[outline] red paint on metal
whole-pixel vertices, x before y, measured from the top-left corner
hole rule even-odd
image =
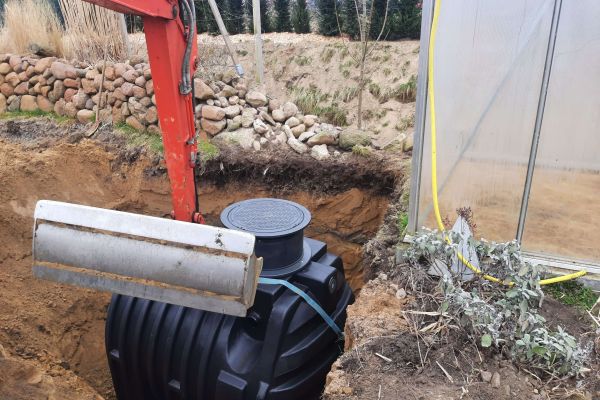
[[[173,7],[178,3],[174,0],[85,0],[87,1],[117,11],[137,14],[143,17],[147,48],[154,86],[155,96],[163,142],[165,160],[171,185],[174,219],[191,222],[196,221],[200,222],[204,220],[197,215],[196,202],[195,178],[194,174],[197,149],[195,138],[195,120],[192,94],[182,95],[179,90],[181,79],[181,69],[186,45],[185,34],[181,20],[173,19]],[[192,48],[191,61],[197,58],[197,37],[194,36]],[[190,62],[190,73],[193,78],[196,62]]]

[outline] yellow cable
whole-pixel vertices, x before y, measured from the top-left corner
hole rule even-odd
[[[439,207],[437,177],[437,139],[436,116],[435,100],[434,81],[434,50],[437,31],[441,0],[435,0],[433,20],[429,39],[428,58],[428,98],[430,109],[431,143],[432,195],[434,212],[437,225],[441,232],[445,232],[445,227],[442,220]],[[461,252],[457,251],[457,256],[460,261],[471,270],[485,279],[500,284],[506,283],[495,277],[485,274],[466,259]],[[584,270],[575,273],[539,281],[541,286],[565,281],[577,278],[584,275],[588,272]],[[448,244],[451,244],[450,236],[445,235],[445,239]],[[512,283],[507,284],[512,286]]]

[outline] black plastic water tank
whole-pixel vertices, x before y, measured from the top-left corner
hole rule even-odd
[[[109,308],[106,326],[106,348],[115,390],[119,400],[160,400],[169,399],[236,400],[319,399],[330,367],[343,349],[343,343],[317,313],[302,298],[280,285],[259,284],[254,305],[245,319],[126,296],[114,295]],[[342,328],[346,318],[346,307],[354,298],[344,278],[342,260],[328,251],[326,243],[303,237],[303,231],[310,221],[310,213],[304,207],[289,201],[274,199],[254,199],[233,204],[223,211],[221,218],[225,227],[251,232],[257,237],[256,254],[264,258],[263,276],[285,279],[307,292]]]

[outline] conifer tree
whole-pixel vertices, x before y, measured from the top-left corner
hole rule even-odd
[[[278,32],[287,32],[291,31],[290,10],[289,4],[289,0],[274,0],[275,21],[274,26],[274,30]]]
[[[339,34],[337,19],[336,14],[337,6],[336,2],[339,0],[316,0],[315,4],[316,4],[318,20],[318,30],[320,34],[327,36],[334,36]]]
[[[292,23],[293,29],[295,33],[310,33],[310,14],[308,10],[306,0],[296,0],[293,7],[292,14]]]

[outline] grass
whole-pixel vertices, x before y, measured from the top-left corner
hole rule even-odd
[[[58,56],[64,56],[63,38],[64,34],[60,21],[47,0],[9,0],[0,4],[4,4],[4,13],[0,20],[4,22],[0,32],[0,52],[10,52],[20,54],[25,54],[31,52],[32,47],[36,46]]]
[[[594,305],[598,298],[598,295],[593,290],[574,280],[571,280],[555,284],[544,286],[544,292],[548,294],[560,302],[567,305],[580,307],[589,310]]]
[[[324,49],[323,50],[320,55],[321,61],[325,63],[329,63],[335,54],[335,49],[333,48],[328,47]]]
[[[368,87],[368,90],[374,97],[379,98],[381,95],[381,88],[377,83],[371,82]]]
[[[407,213],[403,211],[399,211],[397,215],[397,226],[400,233],[404,232],[408,224],[408,217]]]
[[[333,98],[335,100],[340,100],[346,103],[350,102],[351,101],[358,95],[359,89],[358,87],[345,87],[339,90],[338,90],[334,93]]]
[[[410,60],[408,60],[402,65],[401,70],[402,77],[405,77],[409,66],[410,66]]]
[[[371,150],[369,147],[358,144],[352,147],[352,153],[358,156],[365,157],[369,157],[371,154]]]
[[[312,61],[311,57],[303,56],[298,56],[294,59],[297,65],[298,64],[300,66],[304,66],[309,65]]]
[[[44,117],[49,118],[60,124],[62,124],[72,120],[71,118],[64,116],[60,116],[53,112],[46,112],[38,110],[36,111],[24,111],[6,112],[0,115],[0,120],[17,119],[35,118],[40,117]]]
[[[390,68],[384,68],[383,71],[384,76],[386,77],[390,75],[392,71],[391,70]]]
[[[114,125],[114,130],[122,134],[126,139],[128,145],[133,147],[142,146],[146,146],[152,153],[162,154],[164,150],[163,146],[162,139],[159,135],[153,134],[146,131],[138,131],[125,123],[123,122]]]
[[[395,127],[398,131],[402,132],[408,129],[409,128],[414,126],[414,115],[410,115],[412,116],[401,118],[397,125]]]
[[[329,100],[329,96],[318,89],[313,87],[308,88],[292,88],[291,93],[294,98],[294,102],[304,114],[313,114],[321,117],[322,121],[341,126],[347,125],[347,118],[346,111],[340,108],[335,101],[327,105],[322,104]]]
[[[349,78],[350,74],[350,71],[346,69],[342,70],[342,76],[345,78]]]
[[[243,49],[238,49],[237,48],[236,53],[239,55],[243,57],[247,55],[248,53],[249,52]]]
[[[401,84],[394,88],[391,88],[387,90],[380,96],[379,100],[382,104],[386,102],[393,98],[403,103],[414,102],[416,99],[417,79],[416,75],[412,75],[407,82]]]
[[[200,160],[203,163],[217,158],[220,154],[220,151],[218,147],[206,140],[198,140],[198,152]]]

